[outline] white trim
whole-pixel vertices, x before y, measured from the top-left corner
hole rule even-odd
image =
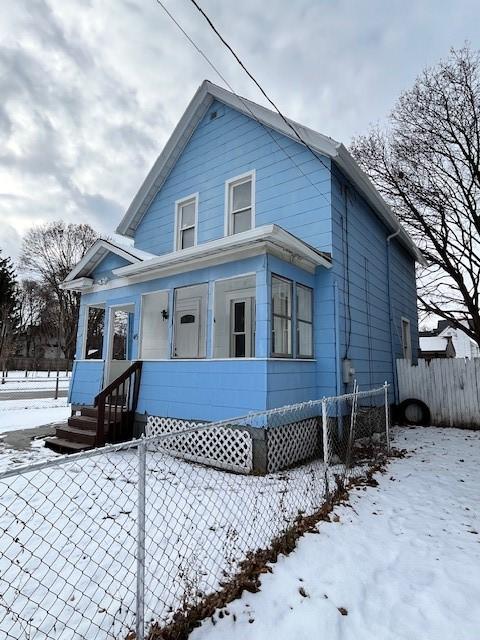
[[[171,170],[182,153],[195,129],[215,99],[272,129],[294,140],[298,143],[298,139],[290,127],[289,122],[309,147],[320,154],[332,159],[359,189],[364,197],[392,231],[400,230],[399,238],[407,249],[416,260],[423,264],[425,260],[410,236],[401,225],[394,213],[377,191],[370,180],[360,168],[343,144],[333,139],[292,120],[285,121],[279,114],[250,100],[238,97],[231,92],[205,80],[198,89],[181,118],[167,143],[145,179],[117,228],[117,233],[130,237],[134,236],[136,228],[154,197],[162,187]]]
[[[179,210],[181,206],[190,202],[190,201],[194,201],[195,205],[194,222],[194,246],[197,246],[198,236],[198,217],[199,197],[199,193],[196,192],[175,201],[175,214],[174,237],[173,252],[185,250],[179,247],[179,234],[180,230],[178,226],[179,220]]]
[[[102,239],[98,239],[90,248],[79,262],[75,266],[67,276],[63,284],[71,283],[76,280],[80,281],[85,278],[76,278],[84,269],[88,269],[88,273],[95,269],[102,260],[110,253],[115,254],[133,264],[149,258],[153,257],[153,254],[138,250],[133,247],[121,247],[109,241]]]
[[[294,363],[299,362],[311,363],[318,361],[314,358],[283,358],[261,357],[254,357],[236,358],[232,357],[226,358],[225,357],[219,358],[208,357],[206,358],[181,358],[159,359],[148,359],[136,358],[144,362],[188,362],[209,361],[207,362],[216,361],[232,361],[236,362],[253,361],[261,361],[284,362]],[[99,362],[98,360],[93,362]]]
[[[402,354],[402,359],[412,360],[412,347],[411,326],[411,322],[409,318],[401,316],[401,332]],[[403,330],[405,322],[408,326],[408,332],[407,345],[405,345],[404,340],[404,334]],[[406,352],[407,350],[407,355],[405,355],[405,346],[407,347]]]
[[[117,309],[121,309],[128,306],[133,307],[134,312],[136,307],[134,302],[128,303],[108,304],[108,334],[106,348],[107,346],[105,361],[103,376],[103,382],[104,386],[108,385],[109,381],[113,351],[113,329],[112,316]],[[105,341],[105,334],[104,339]]]
[[[231,201],[231,187],[251,180],[251,229],[255,229],[255,196],[256,192],[255,188],[256,176],[255,168],[249,171],[234,177],[230,178],[225,181],[224,204],[224,235],[227,236],[234,235],[230,209]]]
[[[82,277],[69,281],[65,281],[60,284],[60,288],[64,290],[82,291],[88,289],[92,287],[94,282],[92,278]]]
[[[95,361],[97,362],[102,361],[105,337],[105,332],[106,310],[107,302],[98,302],[96,303],[86,304],[84,310],[82,344],[81,350],[82,358],[80,361]],[[103,308],[105,314],[104,317],[104,332],[102,346],[102,358],[95,359],[91,358],[86,358],[86,351],[88,332],[88,328],[89,312],[90,308]]]
[[[136,265],[123,267],[113,270],[115,278],[105,284],[93,284],[87,289],[88,293],[101,292],[128,286],[137,283],[165,277],[231,262],[269,253],[296,265],[312,275],[318,265],[328,269],[332,266],[330,256],[313,248],[276,225],[266,225],[235,235],[222,238],[180,251],[162,255]]]
[[[112,272],[117,276],[129,276],[170,267],[177,262],[186,265],[188,261],[192,263],[189,270],[197,268],[206,257],[230,252],[232,258],[237,251],[243,247],[249,248],[263,242],[286,249],[291,254],[296,254],[299,259],[303,259],[309,262],[313,273],[316,266],[332,267],[331,260],[323,253],[313,248],[276,225],[265,225],[237,234],[218,239],[177,252],[162,255],[143,262],[139,264],[117,268]]]
[[[165,293],[167,294],[167,306],[168,307],[170,300],[170,289],[158,289],[142,293],[140,297],[139,314],[138,330],[137,353],[137,360],[144,360],[140,358],[142,345],[143,333],[143,300],[145,296],[154,294]],[[168,343],[169,332],[167,330],[167,343]],[[169,345],[167,344],[167,350],[169,353],[170,349],[168,349]],[[164,321],[168,322],[168,318]],[[167,313],[170,310],[167,308]],[[171,314],[169,312],[169,319]]]

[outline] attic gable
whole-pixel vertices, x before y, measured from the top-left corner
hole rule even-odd
[[[98,274],[103,271],[108,272],[120,267],[134,264],[153,257],[152,254],[127,246],[121,246],[110,241],[102,239],[100,239],[95,242],[82,259],[72,270],[65,279],[64,283],[67,284],[80,279],[91,279],[95,272]]]
[[[409,235],[403,228],[393,212],[376,190],[367,176],[359,167],[344,145],[322,134],[291,120],[285,121],[279,114],[256,103],[240,97],[208,81],[204,81],[195,94],[160,155],[145,179],[139,190],[117,228],[117,233],[132,238],[139,224],[155,196],[161,189],[198,125],[207,112],[214,100],[230,107],[257,121],[266,127],[298,142],[290,123],[312,151],[327,157],[334,161],[352,182],[392,233],[396,235],[399,240],[416,260],[425,264],[424,258]]]

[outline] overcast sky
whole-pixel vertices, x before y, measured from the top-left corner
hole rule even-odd
[[[154,0],[14,0],[0,16],[0,248],[17,258],[23,232],[34,224],[57,219],[88,222],[102,233],[111,234],[201,81],[205,78],[222,83]],[[401,91],[409,87],[422,68],[446,55],[450,46],[461,46],[467,39],[475,46],[480,40],[477,0],[386,0],[241,0],[200,0],[202,5],[286,115],[348,144],[352,136],[366,131],[370,123],[384,119]],[[261,102],[256,89],[212,33],[189,0],[163,0],[166,5],[220,69],[238,93]]]

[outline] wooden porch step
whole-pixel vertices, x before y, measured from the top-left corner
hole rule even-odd
[[[72,441],[56,437],[45,438],[45,446],[60,454],[69,453],[77,453],[83,451],[89,450],[94,448],[94,446],[85,443],[77,442],[72,442]]]
[[[76,428],[80,430],[92,431],[96,431],[97,419],[89,416],[72,416],[68,418],[68,425],[72,427]],[[109,427],[114,425],[113,415],[109,423],[107,415],[104,421],[104,427],[107,434]],[[117,414],[117,424],[121,423],[121,414]]]
[[[62,440],[67,440],[71,442],[82,444],[87,444],[93,447],[96,442],[96,430],[89,429],[77,428],[68,424],[56,428],[56,437]]]

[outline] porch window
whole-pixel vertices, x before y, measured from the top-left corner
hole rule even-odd
[[[207,283],[175,289],[174,298],[174,337],[172,358],[206,358],[206,332],[208,287]]]
[[[240,233],[254,228],[254,171],[226,182],[226,203],[227,207],[226,234],[229,235]]]
[[[256,279],[254,274],[240,277],[217,281],[215,285],[214,332],[214,358],[242,358],[255,356],[256,288]]]
[[[88,306],[86,313],[85,336],[85,345],[83,357],[86,359],[102,359],[103,355],[103,348],[105,324],[105,307],[100,307]]]
[[[401,318],[402,338],[402,344],[403,358],[409,360],[413,359],[412,358],[411,331],[410,321],[406,318]]]
[[[176,202],[176,227],[175,250],[185,249],[196,245],[196,229],[197,221],[198,199],[197,194]]]
[[[140,357],[143,359],[163,359],[168,358],[168,330],[169,326],[168,317],[169,296],[167,291],[146,293],[142,297],[140,333]]]
[[[313,293],[312,289],[303,285],[296,284],[296,303],[297,333],[297,357],[302,358],[313,358]]]
[[[271,287],[272,291],[272,357],[292,357],[293,353],[292,346],[292,291],[293,285],[292,281],[282,278],[278,276],[272,275]]]

